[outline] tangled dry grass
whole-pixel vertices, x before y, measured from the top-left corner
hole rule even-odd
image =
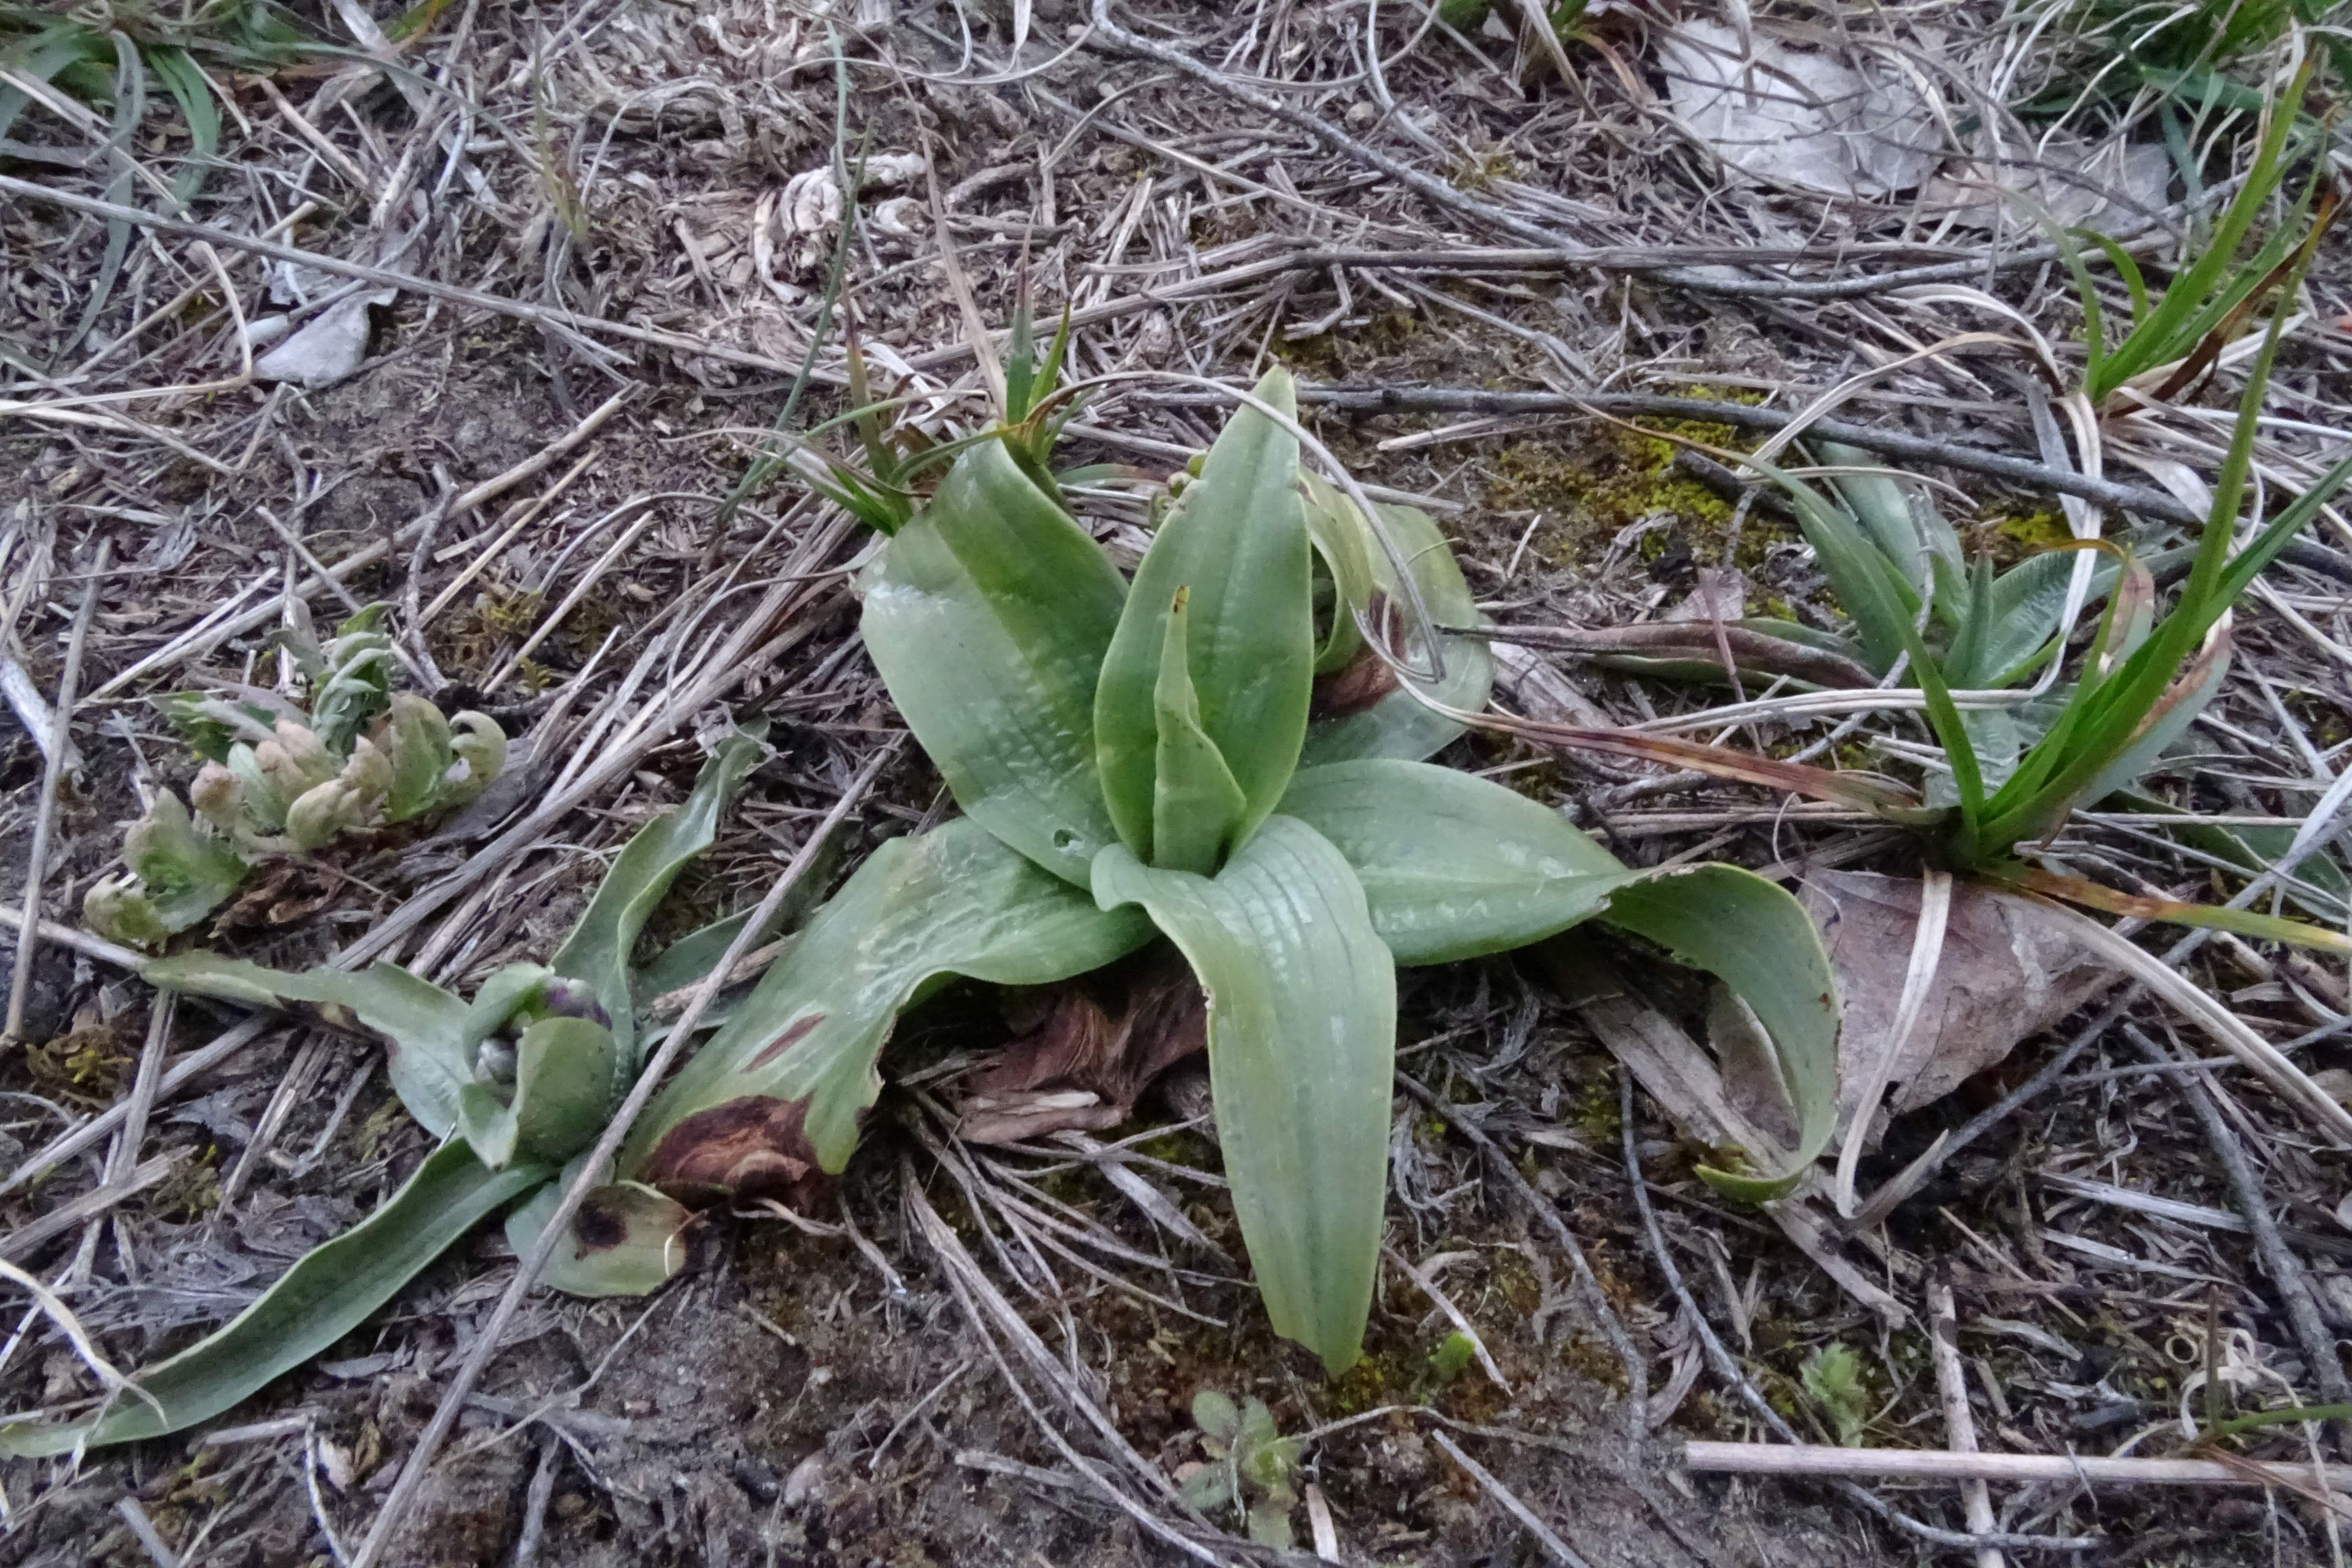
[[[1798,416],[1928,480],[1972,549],[2006,560],[2095,527],[2153,548],[2203,514],[2243,356],[2204,389],[2065,426],[2034,363],[2074,363],[2082,312],[2032,204],[2177,260],[2249,153],[2251,117],[2163,90],[2124,47],[2155,19],[2099,4],[1475,6],[1273,0],[1235,7],[770,0],[390,6],[338,0],[288,11],[301,45],[260,58],[188,50],[219,127],[132,91],[142,51],[250,8],[83,5],[113,102],[7,55],[0,151],[0,674],[19,724],[0,736],[10,927],[40,919],[0,1062],[0,1256],[26,1302],[0,1345],[0,1406],[49,1407],[186,1341],[394,1188],[426,1152],[363,1045],[324,1029],[155,996],[75,915],[144,797],[186,773],[146,696],[278,674],[266,639],[297,601],[322,618],[387,600],[410,681],[518,737],[500,788],[451,826],[278,866],[220,919],[213,944],[278,965],[391,957],[452,984],[549,946],[629,832],[678,798],[734,714],[768,714],[772,753],[659,932],[753,903],[869,767],[823,874],[951,809],[861,654],[851,577],[867,542],[775,442],[846,406],[849,332],[908,423],[936,435],[984,425],[1000,332],[1024,296],[1073,324],[1072,374],[1094,384],[1066,450],[1162,477],[1207,443],[1230,388],[1288,362],[1321,439],[1370,490],[1436,514],[1497,623],[1580,633],[1762,613],[1830,627],[1839,614],[1789,519],[1712,458]],[[2137,989],[2096,984],[1948,1095],[1894,1119],[1864,1189],[1925,1158],[1901,1202],[1851,1228],[1817,1201],[1736,1212],[1691,1173],[1708,1142],[1628,1064],[1686,1053],[1707,998],[1645,954],[1596,944],[1527,970],[1499,960],[1423,973],[1405,995],[1388,1254],[1367,1363],[1330,1384],[1265,1333],[1247,1289],[1197,1077],[1177,1074],[1120,1132],[984,1149],[961,1140],[949,1090],[1006,1035],[983,1000],[950,1000],[900,1031],[889,1093],[827,1207],[711,1215],[693,1273],[646,1304],[533,1297],[500,1314],[515,1265],[488,1238],[431,1272],[367,1330],[208,1432],[0,1472],[0,1560],[30,1563],[1264,1562],[1273,1555],[1182,1500],[1197,1388],[1259,1396],[1305,1447],[1298,1518],[1317,1556],[1360,1563],[2339,1563],[2344,1494],[2326,1477],[2222,1489],[1720,1479],[1685,1471],[1685,1440],[1774,1438],[2022,1455],[2172,1454],[2215,1413],[2336,1403],[2352,1298],[2346,1151]],[[2211,837],[2336,829],[2352,710],[2351,531],[2335,512],[2242,605],[2230,683],[2147,785],[2185,817],[2082,811],[2047,853],[2123,889],[2222,900],[2254,873]],[[1784,879],[1920,869],[1899,833],[1750,786],[1488,734],[1456,755],[1563,808],[1630,862],[1727,858]],[[1511,710],[1580,725],[1698,733],[1896,773],[1936,760],[1916,712],[1889,700],[1817,718],[1774,689],[1665,684],[1534,636],[1498,647]],[[2347,449],[2352,266],[2331,238],[2309,273],[2260,433],[2260,484],[2292,492]],[[2352,1082],[2340,969],[2226,934],[2167,958],[2324,1081]],[[1718,36],[1844,68],[1874,109],[1861,132],[1740,138],[1685,97]],[[2295,7],[2316,30],[2257,38],[2212,79],[2275,89],[2291,48],[2340,49],[2341,8]],[[2229,1459],[2313,1464],[2340,1438],[2346,1413],[2244,1430]],[[1113,547],[1139,542],[1144,494],[1109,482],[1076,493]],[[2347,883],[2333,867],[2297,884],[2304,909],[2340,927]],[[2172,201],[2165,146],[2207,174]]]

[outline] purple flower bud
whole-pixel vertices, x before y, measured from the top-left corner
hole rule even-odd
[[[611,1023],[610,1016],[598,1000],[593,988],[583,982],[551,976],[543,985],[538,1008],[541,1016],[584,1018],[609,1029]]]

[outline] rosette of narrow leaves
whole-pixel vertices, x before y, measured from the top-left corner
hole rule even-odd
[[[633,1026],[636,985],[627,960],[646,921],[684,866],[709,847],[717,818],[761,754],[761,726],[732,736],[706,764],[686,803],[640,829],[616,859],[570,936],[549,965],[512,964],[484,979],[471,1002],[391,963],[289,973],[200,951],[149,963],[142,974],[159,987],[304,1014],[385,1045],[391,1083],[404,1109],[441,1144],[384,1205],[357,1226],[305,1255],[246,1310],[211,1335],[131,1379],[141,1394],[78,1422],[0,1426],[0,1453],[26,1458],[159,1436],[215,1416],[343,1338],[478,1223],[503,1211],[513,1250],[528,1254],[642,1064],[644,1044]],[[592,1189],[540,1282],[579,1296],[640,1294],[662,1284],[682,1266],[689,1211],[649,1185],[612,1180]]]
[[[864,640],[886,684],[969,817],[884,847],[856,872],[638,1123],[619,1162],[623,1176],[696,1192],[783,1186],[845,1167],[880,1083],[876,1063],[900,1010],[953,977],[1031,986],[1081,974],[1163,933],[1182,951],[1209,995],[1208,1047],[1219,1138],[1238,1216],[1272,1324],[1340,1371],[1358,1358],[1381,1240],[1398,966],[1504,951],[1603,917],[1716,971],[1745,995],[1770,1033],[1804,1131],[1793,1161],[1778,1170],[1711,1173],[1727,1192],[1767,1199],[1798,1179],[1826,1140],[1832,1113],[1836,1010],[1826,960],[1801,908],[1779,887],[1729,868],[1631,871],[1548,809],[1494,784],[1423,763],[1459,731],[1406,688],[1417,670],[1457,710],[1485,705],[1492,667],[1404,626],[1397,561],[1438,619],[1474,623],[1475,608],[1440,535],[1415,513],[1370,518],[1300,474],[1297,443],[1283,421],[1247,406],[1230,421],[1162,521],[1131,585],[1001,441],[964,449],[929,502],[897,531],[865,579]],[[1292,386],[1276,371],[1255,396],[1287,417]]]

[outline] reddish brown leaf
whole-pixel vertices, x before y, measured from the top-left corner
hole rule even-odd
[[[959,1132],[967,1141],[984,1143],[1019,1142],[1066,1129],[1098,1131],[1126,1121],[1146,1087],[1173,1064],[1205,1049],[1205,997],[1181,955],[1162,942],[1098,976],[1029,998],[1024,1010],[1038,1021],[1006,1045],[1003,1055],[965,1080]]]
[[[682,1198],[714,1194],[775,1196],[804,1213],[822,1193],[824,1180],[816,1153],[803,1132],[806,1101],[752,1096],[730,1100],[683,1119],[664,1135],[646,1163],[641,1179]]]

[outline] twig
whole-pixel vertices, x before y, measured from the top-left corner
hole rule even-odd
[[[1601,412],[1687,419],[1764,431],[1779,431],[1797,419],[1791,413],[1735,403],[1636,393],[1493,392],[1433,387],[1357,388],[1301,385],[1297,390],[1297,403],[1354,414],[1437,412],[1484,414],[1570,414]],[[1822,419],[1808,423],[1808,431],[1817,437],[1905,459],[1928,463],[2045,489],[2147,517],[2193,526],[2201,524],[2204,517],[2170,495],[2153,489],[2085,476],[2014,456],[1842,420]],[[1175,405],[1185,399],[1171,394],[1153,400]]]
[[[1841,1447],[1825,1445],[1694,1441],[1685,1446],[1685,1467],[1703,1472],[1826,1478],[2081,1483],[2118,1485],[2309,1487],[2318,1481],[2336,1490],[2352,1489],[2352,1465],[2312,1466],[2244,1459],[2147,1458]],[[2086,1549],[2096,1542],[2087,1540],[2072,1543],[2069,1549]]]
[[[107,1136],[128,1118],[129,1103],[120,1102],[62,1133],[24,1162],[0,1184],[0,1196],[18,1188]],[[221,1065],[281,1021],[270,1016],[256,1014],[173,1065],[163,1078],[157,1098],[166,1098],[195,1078]]]
[[[2244,1217],[2256,1251],[2281,1298],[2289,1324],[2325,1404],[2352,1404],[2352,1381],[2347,1379],[2301,1263],[2289,1249],[2263,1194],[2261,1183],[2221,1111],[2207,1079],[2182,1079],[2178,1090],[2199,1121],[2213,1154],[2221,1165],[2236,1205]],[[2178,1065],[2179,1056],[2156,1043],[2134,1025],[2126,1024],[2123,1033],[2143,1058],[2153,1064]]]
[[[177,237],[196,239],[362,281],[531,321],[543,327],[560,327],[584,333],[599,333],[772,374],[788,374],[794,368],[767,356],[706,341],[513,300],[389,268],[374,267],[79,195],[0,174],[0,193],[114,221],[130,223]],[[140,433],[168,441],[157,432],[142,429]]]
[[[1481,1488],[1532,1534],[1555,1561],[1570,1568],[1591,1568],[1589,1561],[1569,1546],[1525,1503],[1443,1432],[1432,1432],[1430,1439],[1476,1481]]]
[[[1004,1383],[1038,1430],[1083,1479],[1150,1534],[1197,1561],[1222,1565],[1223,1559],[1168,1524],[1102,1474],[1037,1406],[1014,1373],[995,1336],[983,1320],[983,1309],[1031,1363],[1066,1382],[1069,1375],[1002,1294],[994,1291],[967,1248],[923,1194],[910,1165],[901,1159],[902,1204],[914,1225],[943,1265],[951,1289]],[[1126,1448],[1130,1463],[1141,1467],[1143,1462],[1112,1427],[1106,1436]],[[1108,1424],[1089,1401],[1086,1410],[1100,1426]],[[1161,1478],[1160,1486],[1172,1499],[1176,1494]],[[971,1463],[971,1458],[960,1454],[958,1463]]]
[[[110,559],[111,541],[101,534],[71,631],[52,718],[53,728],[37,796],[21,909],[32,919],[19,919],[5,1026],[0,1028],[0,1045],[20,1044],[27,994],[40,935],[39,911],[49,843],[53,831],[72,713],[75,707],[88,632]]]
[[[109,1180],[100,1187],[81,1194],[31,1221],[0,1240],[0,1259],[25,1258],[51,1239],[104,1214],[113,1206],[162,1183],[171,1173],[173,1162],[169,1155],[161,1155]]]
[[[174,992],[158,991],[152,1005],[147,1034],[125,1110],[122,1134],[108,1165],[104,1178],[110,1183],[121,1182],[138,1163],[138,1155],[160,1085],[163,1059],[167,1051],[178,998]]]
[[[147,956],[76,927],[44,918],[37,922],[39,940],[78,952],[118,968],[134,972],[147,961]],[[15,907],[0,903],[0,927],[21,932],[25,922],[23,912]]]
[[[1430,1277],[1393,1247],[1383,1246],[1382,1252],[1467,1340],[1484,1373],[1507,1399],[1513,1392],[1471,1321]]]
[[[0,647],[0,693],[46,758],[56,749],[56,723],[52,710],[21,663],[4,647]],[[79,751],[72,746],[69,736],[64,752],[64,766],[70,772],[82,766]]]
[[[681,1051],[730,971],[784,899],[815,865],[819,849],[856,805],[897,749],[894,745],[878,752],[853,781],[772,886],[686,1010],[647,1061],[628,1095],[568,1184],[530,1256],[521,1259],[516,1275],[476,1337],[471,1349],[383,1500],[368,1534],[352,1561],[352,1568],[369,1568],[382,1558],[395,1530],[409,1518],[411,1504],[438,1449],[499,1347],[501,1335],[562,1240],[589,1190],[598,1184],[634,1122]]]
[[[1965,1374],[1957,1342],[1957,1307],[1949,1280],[1939,1277],[1928,1286],[1927,1300],[1932,1354],[1938,1394],[1945,1413],[1948,1442],[1955,1451],[1973,1455],[1979,1447]],[[1969,1529],[1980,1533],[1992,1530],[1997,1524],[1987,1485],[1979,1479],[1963,1483],[1962,1493]],[[2004,1559],[1998,1548],[1987,1546],[1977,1549],[1975,1568],[2003,1568]]]

